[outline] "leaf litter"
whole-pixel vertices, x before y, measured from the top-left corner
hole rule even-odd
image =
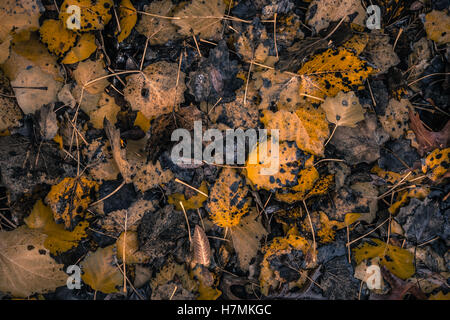
[[[0,293],[10,298],[42,297],[50,300],[67,281],[66,266],[78,264],[82,271],[82,294],[71,297],[122,299],[244,299],[264,297],[283,299],[448,299],[449,254],[449,144],[450,140],[448,80],[449,11],[438,2],[418,2],[409,7],[397,1],[376,1],[382,8],[381,30],[365,28],[367,1],[352,0],[276,1],[205,1],[63,0],[19,0],[0,3],[0,168],[0,239]],[[247,145],[243,164],[227,165],[199,162],[182,165],[171,160],[173,130],[194,131],[194,120],[202,124],[202,134],[208,129],[268,129],[268,139]],[[276,152],[271,143],[274,129],[279,130],[279,171],[266,176],[260,172],[272,166],[271,157],[260,158],[260,151]],[[80,7],[80,19],[71,19],[70,6]],[[372,278],[374,268],[381,279],[379,286]],[[205,141],[200,147],[205,150],[210,144]],[[240,286],[239,294],[230,288]]]

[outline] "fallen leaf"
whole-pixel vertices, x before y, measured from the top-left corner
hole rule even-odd
[[[148,262],[149,258],[145,253],[139,250],[139,245],[137,232],[133,231],[122,232],[122,233],[116,242],[117,253],[117,257],[120,261],[124,261],[128,265],[135,264],[139,264]]]
[[[433,151],[425,158],[425,162],[422,166],[422,172],[427,174],[427,175],[432,181],[436,181],[443,177],[448,177],[450,159],[449,156],[450,152],[450,148],[446,148],[441,150],[440,149],[436,149]]]
[[[410,100],[404,99],[398,100],[393,98],[389,102],[384,115],[379,115],[378,117],[385,131],[389,134],[392,139],[397,139],[404,135],[409,128],[409,108],[412,108],[412,106],[409,101]]]
[[[0,8],[0,19],[2,22],[0,28],[0,40],[5,40],[5,39],[11,31],[15,33],[19,33],[25,30],[37,30],[39,27],[39,21],[42,5],[40,0],[23,0],[19,1],[2,1]]]
[[[174,16],[181,18],[172,22],[180,28],[178,32],[185,36],[194,36],[198,35],[204,39],[208,39],[217,40],[220,35],[222,26],[221,22],[226,8],[225,3],[221,0],[201,1],[203,0],[193,0],[192,2],[188,3],[175,12]]]
[[[268,233],[261,222],[261,217],[254,207],[248,215],[243,217],[238,224],[232,228],[231,234],[234,248],[237,253],[240,268],[246,272],[249,268],[250,262],[254,259],[261,245],[261,241]]]
[[[178,64],[161,61],[148,66],[143,70],[143,74],[135,74],[127,78],[127,85],[124,90],[125,99],[130,103],[133,110],[140,111],[146,118],[151,119],[157,116],[171,112],[174,107],[185,101],[183,93],[186,89],[185,80],[185,75],[181,70],[178,74]]]
[[[84,283],[90,286],[94,290],[102,292],[106,294],[117,292],[120,290],[117,288],[123,284],[123,276],[116,263],[114,263],[115,259],[115,245],[111,245],[104,248],[99,248],[94,252],[89,252],[80,264],[83,273],[81,277]]]
[[[47,193],[46,201],[53,211],[54,219],[57,223],[64,223],[65,229],[72,230],[76,227],[77,223],[84,218],[86,213],[85,211],[92,201],[93,196],[98,189],[99,184],[84,177],[76,178],[65,177],[59,184],[53,186],[48,194]]]
[[[117,120],[117,115],[121,109],[115,102],[114,98],[105,93],[103,93],[98,105],[97,109],[89,113],[90,121],[93,125],[94,128],[99,129],[104,129],[104,119],[107,119],[111,124],[115,124]]]
[[[424,20],[425,20],[424,25],[428,38],[440,44],[444,44],[450,42],[450,17],[447,12],[442,11],[434,10],[429,13],[425,15]]]
[[[72,48],[75,44],[77,39],[77,34],[65,28],[63,24],[60,20],[47,19],[43,23],[39,30],[41,37],[42,42],[46,44],[49,51],[61,57]]]
[[[118,43],[122,42],[129,36],[137,21],[137,12],[130,0],[122,0],[120,4],[119,13],[119,19],[121,31],[117,30],[116,33]]]
[[[103,30],[105,25],[109,22],[112,17],[111,10],[113,6],[113,0],[96,0],[94,3],[90,0],[65,0],[62,4],[60,8],[59,18],[63,22],[65,27],[69,29],[74,28],[74,31],[83,31],[81,32],[96,30]],[[71,6],[76,6],[80,8],[80,14],[79,29],[75,26],[72,27],[72,24],[77,24],[72,21],[77,18],[73,16],[74,10],[70,10]]]
[[[244,180],[235,169],[229,168],[223,168],[222,172],[211,189],[207,204],[207,208],[211,218],[215,224],[223,228],[236,226],[240,221],[242,216],[248,212],[250,204],[250,200],[247,196],[249,190]]]
[[[44,247],[44,243],[47,236],[39,231],[30,229],[25,226],[22,226],[12,231],[0,231],[0,291],[11,295],[15,297],[27,297],[35,293],[44,293],[53,291],[58,287],[65,286],[67,279],[67,275],[63,270],[63,265],[55,262],[50,256],[50,252]]]
[[[65,230],[63,225],[54,223],[53,213],[50,207],[44,205],[44,203],[39,199],[35,204],[29,216],[23,220],[30,229],[35,229],[47,235],[47,237],[44,242],[45,248],[49,250],[51,254],[58,255],[67,251],[77,246],[82,239],[87,237],[86,230],[89,225],[89,223],[85,221],[80,222],[74,229],[73,231],[69,231]]]
[[[83,33],[80,37],[75,47],[74,47],[69,51],[61,62],[64,64],[74,64],[83,61],[88,58],[97,50],[97,46],[95,40],[95,35],[88,33]]]
[[[194,254],[194,261],[198,264],[208,267],[210,264],[211,255],[211,251],[209,241],[203,229],[197,225],[196,226],[194,232],[193,240]]]
[[[181,201],[186,211],[188,210],[201,208],[208,197],[198,192],[195,192],[196,194],[188,199],[186,199],[184,194],[180,193],[176,193],[168,196],[168,203],[173,204],[178,211],[182,211],[182,208],[179,202]],[[203,181],[198,189],[204,193],[208,195],[208,190],[206,181]]]
[[[407,279],[415,274],[414,257],[408,250],[388,244],[378,239],[371,239],[371,243],[367,242],[357,248],[352,249],[356,263],[359,264],[364,260],[379,257],[380,259],[380,265],[384,266],[394,275],[402,279]]]
[[[110,143],[111,148],[113,157],[118,168],[126,184],[131,182],[131,170],[130,165],[127,161],[126,154],[126,149],[122,148],[121,145],[120,130],[115,128],[109,121],[106,117],[103,120],[103,125],[106,134]]]
[[[102,78],[108,74],[104,68],[102,60],[99,60],[94,61],[88,60],[84,62],[79,63],[76,69],[73,73],[74,78],[80,87],[84,87],[87,92],[93,94],[98,94],[102,92],[109,84],[108,80],[104,78],[96,81],[96,79]],[[92,84],[88,84],[89,82],[95,80]]]
[[[354,92],[350,92],[346,93],[340,92],[334,97],[330,97],[326,98],[325,102],[321,104],[322,109],[325,111],[327,120],[337,126],[356,127],[356,123],[360,121],[364,120],[364,110]]]

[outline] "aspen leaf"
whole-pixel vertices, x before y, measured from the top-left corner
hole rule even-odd
[[[285,281],[281,276],[278,270],[274,270],[271,266],[271,261],[276,258],[285,255],[293,254],[296,251],[300,251],[305,256],[311,247],[306,239],[295,234],[291,234],[285,237],[275,237],[270,244],[265,246],[263,249],[264,256],[261,264],[260,285],[262,294],[267,296],[271,288],[276,288],[280,283]]]
[[[325,101],[321,106],[326,113],[326,117],[329,122],[333,123],[337,126],[356,127],[356,123],[360,121],[364,120],[364,110],[361,106],[358,99],[354,93],[355,92],[347,92],[349,93],[340,92],[334,98],[328,97]]]
[[[169,21],[170,20],[142,14],[136,28],[137,31],[149,38],[149,43],[152,45],[161,45],[166,43],[171,40],[175,40],[181,37],[177,30],[176,26]],[[175,7],[171,0],[161,0],[159,1],[153,1],[144,7],[144,12],[161,16],[172,16],[174,7]]]
[[[422,172],[427,174],[432,181],[436,181],[442,177],[448,176],[450,159],[449,160],[450,148],[444,149],[436,149],[429,154],[425,159],[425,163],[422,167]]]
[[[231,234],[234,248],[237,253],[240,267],[244,271],[248,270],[251,261],[256,255],[261,245],[261,241],[268,233],[261,222],[261,217],[254,207],[248,215],[243,217],[237,226],[233,226]]]
[[[6,0],[1,2],[0,7],[0,18],[1,22],[0,29],[0,40],[4,41],[10,32],[17,33],[26,30],[37,30],[39,27],[39,21],[42,5],[40,0],[22,0],[18,1],[12,0]]]
[[[97,50],[97,46],[95,40],[95,35],[88,33],[86,33],[81,35],[76,46],[71,49],[66,55],[62,61],[63,64],[73,64],[84,60],[88,58]]]
[[[145,132],[146,132],[150,129],[151,125],[150,124],[150,120],[143,115],[142,112],[138,111],[134,124],[134,125],[139,127],[140,128]]]
[[[80,87],[85,87],[86,92],[93,94],[98,94],[102,92],[107,87],[109,83],[107,79],[98,80],[88,85],[89,82],[96,79],[107,75],[107,73],[103,66],[103,62],[99,59],[100,60],[93,61],[89,60],[84,62],[79,63],[76,69],[73,73],[74,78]]]
[[[119,18],[121,30],[120,33],[116,30],[117,40],[119,43],[122,42],[129,36],[137,21],[137,12],[130,0],[122,0],[120,4],[119,13]]]
[[[60,57],[62,56],[73,47],[77,39],[77,35],[73,32],[65,28],[64,27],[61,21],[57,20],[49,19],[44,21],[39,31],[40,33],[42,42],[46,44],[50,52],[55,54]]]
[[[379,257],[380,259],[380,264],[386,267],[394,275],[402,279],[407,279],[415,273],[414,260],[414,256],[408,251],[399,247],[387,244],[379,239],[371,239],[371,243],[365,243],[357,248],[353,249],[354,257],[357,264],[359,264],[364,260]]]
[[[98,184],[94,181],[88,180],[86,177],[76,178],[65,177],[59,184],[52,186],[52,187],[46,198],[46,202],[52,209],[55,221],[64,223],[64,227],[69,230],[73,230],[76,226],[78,221],[85,217],[85,211],[92,201],[92,197],[98,189]]]
[[[73,12],[69,10],[70,6],[76,6],[80,8],[80,29],[74,29],[77,31],[83,31],[81,32],[96,30],[103,30],[105,25],[109,22],[112,17],[111,10],[113,6],[113,0],[97,0],[93,1],[89,0],[65,0],[61,6],[60,9],[59,19],[63,22],[65,27],[69,29],[67,22],[69,19],[73,19]]]
[[[298,149],[294,142],[283,142],[279,144],[279,165],[276,173],[268,175],[269,174],[264,174],[263,169],[267,169],[275,165],[271,156],[272,143],[267,140],[256,145],[250,154],[246,164],[246,174],[249,179],[257,189],[263,189],[275,191],[279,189],[296,186],[298,183],[298,177],[300,170],[307,166],[315,157]],[[254,158],[257,159],[256,163],[250,163],[250,159]],[[267,150],[267,156],[264,155],[264,150]]]
[[[428,38],[440,44],[444,44],[450,42],[450,17],[447,12],[442,11],[434,10],[429,13],[425,15],[424,20],[425,20],[424,25]]]
[[[99,248],[94,252],[90,252],[80,264],[83,273],[81,279],[94,290],[106,293],[113,293],[119,291],[118,287],[123,284],[123,276],[117,265],[114,263],[115,255],[115,246],[113,245],[103,248]]]
[[[222,26],[221,21],[226,8],[225,3],[221,0],[201,1],[203,0],[193,0],[193,1],[185,5],[186,6],[175,12],[174,17],[179,17],[181,18],[172,22],[180,28],[179,33],[188,36],[198,35],[202,38],[207,39],[219,39]]]
[[[322,99],[326,96],[331,97],[335,96],[341,91],[347,92],[352,90],[362,84],[367,77],[375,72],[373,68],[369,66],[367,62],[360,59],[352,52],[344,48],[330,49],[320,54],[315,55],[310,61],[306,62],[298,72],[301,78],[299,92],[301,96],[309,97],[313,102],[317,102],[317,98]]]
[[[223,228],[236,226],[241,219],[241,217],[249,211],[250,199],[246,198],[249,191],[244,179],[240,176],[236,170],[231,168],[224,168],[221,173],[218,179],[213,186],[208,199],[207,208],[210,214],[210,217],[215,224]]]
[[[261,121],[265,126],[266,129],[271,130],[276,129],[280,130],[279,135],[280,141],[296,141],[297,147],[303,151],[317,155],[323,155],[324,149],[324,143],[329,133],[328,124],[325,120],[325,115],[321,109],[312,106],[300,107],[294,112],[283,110],[273,112],[269,110],[265,110],[261,119]]]
[[[185,75],[182,71],[179,74],[178,86],[177,84],[178,64],[160,61],[146,67],[143,71],[144,74],[138,74],[132,75],[127,78],[127,85],[124,90],[125,99],[130,103],[133,110],[141,111],[146,118],[151,119],[157,116],[171,112],[174,106],[184,102],[184,92],[186,88],[185,83]]]
[[[89,114],[90,120],[94,128],[99,129],[103,129],[104,121],[105,118],[114,125],[117,120],[117,115],[121,108],[115,103],[115,99],[105,93],[102,93],[102,98],[100,99],[98,108],[94,111]]]
[[[46,249],[50,250],[50,253],[54,255],[58,255],[67,251],[77,246],[80,240],[87,237],[86,229],[89,225],[89,223],[85,221],[80,222],[74,229],[73,231],[69,231],[65,230],[63,225],[56,224],[53,217],[53,213],[50,207],[44,205],[42,201],[38,200],[35,204],[31,213],[28,217],[23,220],[30,229],[37,229],[48,236],[45,240],[44,245]]]
[[[300,171],[298,175],[298,184],[291,188],[287,188],[287,190],[281,190],[285,192],[277,192],[275,196],[277,200],[289,203],[291,203],[304,200],[307,195],[313,189],[315,184],[319,178],[319,173],[315,167],[310,167]]]
[[[12,231],[0,231],[0,291],[16,297],[26,297],[36,293],[46,293],[66,284],[67,275],[63,270],[63,264],[58,264],[51,258],[48,250],[44,247],[44,243],[47,236],[39,231],[30,229],[25,226],[22,226]]]
[[[150,257],[143,252],[139,250],[139,245],[137,232],[133,231],[122,232],[122,233],[116,242],[117,254],[117,258],[122,261],[125,261],[126,264],[131,264],[144,263],[148,262]]]
[[[409,108],[413,108],[408,99],[402,99],[399,101],[393,98],[389,102],[384,115],[378,117],[384,129],[393,139],[397,139],[404,135],[409,128]]]

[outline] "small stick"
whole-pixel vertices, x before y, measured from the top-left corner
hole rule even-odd
[[[188,229],[189,241],[192,243],[190,228],[190,227],[186,211],[185,210],[184,206],[182,202],[183,201],[179,201],[179,203],[182,208],[186,221]]]
[[[194,190],[203,195],[206,197],[208,197],[208,195],[200,190],[194,187],[193,187],[182,181],[177,178],[176,177],[175,182],[176,182],[180,183],[187,187],[192,188],[190,189]]]
[[[89,205],[91,207],[96,205],[102,202],[110,197],[119,191],[125,184],[125,179],[115,190],[106,196],[99,200]]]
[[[193,37],[198,53],[201,58],[202,56],[197,40],[195,35],[191,36]]]
[[[387,218],[387,219],[375,228],[369,232],[346,244],[347,248],[348,247],[352,244],[364,238],[375,231],[383,225],[388,221],[389,221],[389,218]]]

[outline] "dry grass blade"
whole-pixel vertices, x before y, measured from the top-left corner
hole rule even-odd
[[[210,263],[210,253],[211,255],[210,245],[207,237],[203,229],[197,225],[195,228],[193,239],[194,251],[194,259],[196,263],[206,266],[204,267],[208,267]]]

